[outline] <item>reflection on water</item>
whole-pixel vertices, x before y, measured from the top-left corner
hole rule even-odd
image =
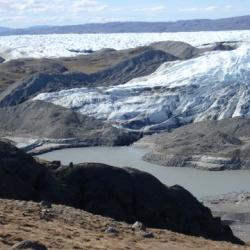
[[[178,184],[184,187],[199,198],[210,195],[214,195],[227,193],[235,191],[250,191],[250,170],[231,171],[213,172],[198,170],[190,168],[184,168],[164,167],[148,163],[141,160],[142,156],[148,151],[145,149],[141,149],[130,147],[91,147],[87,148],[77,148],[60,150],[40,155],[39,158],[50,160],[59,160],[64,164],[68,164],[71,162],[77,163],[86,162],[94,162],[103,163],[119,167],[127,166],[139,169],[150,173],[167,185],[173,185]]]

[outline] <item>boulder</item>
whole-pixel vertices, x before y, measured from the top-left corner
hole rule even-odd
[[[105,233],[113,235],[118,235],[119,233],[119,232],[116,228],[112,227],[108,227],[105,231]]]
[[[154,234],[151,232],[144,231],[140,231],[141,236],[144,238],[154,238]]]
[[[42,244],[37,241],[34,241],[27,240],[23,241],[14,245],[11,249],[14,250],[25,250],[23,249],[28,250],[47,250],[47,247],[46,246]]]
[[[136,221],[132,226],[132,229],[135,230],[139,230],[146,231],[146,228],[144,224],[140,222]]]

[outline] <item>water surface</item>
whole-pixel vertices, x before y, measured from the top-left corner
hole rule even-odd
[[[148,172],[155,176],[162,182],[167,185],[173,185],[178,184],[184,187],[199,198],[206,196],[222,194],[237,191],[250,191],[250,170],[242,170],[213,172],[198,170],[191,168],[180,168],[160,166],[145,162],[140,158],[148,151],[145,149],[140,149],[132,147],[90,147],[86,148],[76,148],[59,150],[40,155],[40,158],[48,160],[60,160],[63,164],[87,162],[92,162],[103,163],[119,167],[131,167]]]

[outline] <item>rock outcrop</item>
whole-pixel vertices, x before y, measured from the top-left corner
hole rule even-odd
[[[142,139],[136,145],[149,145],[154,148],[151,152],[144,156],[144,160],[167,166],[188,167],[193,167],[206,170],[249,169],[250,167],[250,146],[249,142],[250,134],[250,119],[237,117],[218,121],[213,120],[190,124],[174,130],[171,132],[163,132],[156,135],[149,136]]]
[[[129,168],[122,169],[101,164],[89,163],[81,164],[74,166],[61,166],[55,170],[49,168],[49,164],[39,163],[30,156],[24,153],[13,146],[5,142],[0,142],[0,197],[5,198],[29,200],[39,201],[44,200],[55,203],[59,203],[68,205],[88,211],[93,213],[111,217],[117,220],[127,221],[132,223],[137,220],[142,222],[147,226],[168,229],[186,234],[201,236],[212,239],[217,240],[229,241],[235,243],[243,243],[233,235],[231,230],[228,226],[224,226],[219,218],[213,218],[210,210],[204,206],[186,190],[178,186],[168,187],[164,185],[150,174]]]
[[[39,200],[43,197],[47,197],[49,194],[54,195],[54,188],[56,185],[56,181],[50,173],[49,170],[40,164],[39,164],[31,157],[23,152],[12,145],[8,143],[4,142],[0,142],[0,197],[3,198],[15,199],[24,200]]]

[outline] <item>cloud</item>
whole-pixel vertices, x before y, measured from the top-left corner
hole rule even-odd
[[[224,7],[228,10],[232,9],[233,6],[231,5],[227,5]]]
[[[1,16],[0,18],[0,22],[9,22],[18,21],[22,21],[26,19],[26,17],[22,15],[17,15],[13,17]]]
[[[156,12],[161,12],[167,10],[167,7],[163,5],[159,5],[161,6],[155,6],[140,8],[133,9],[133,11],[138,11],[149,12],[153,12],[151,11]]]
[[[2,11],[15,11],[24,12],[28,10],[38,10],[45,9],[46,5],[41,1],[33,0],[25,0],[21,1],[13,0],[0,0],[0,8]]]
[[[21,13],[34,12],[41,12],[54,11],[58,12],[60,11],[64,13],[66,12],[73,11],[80,12],[101,11],[103,10],[108,6],[103,4],[96,0],[49,0],[51,1],[45,0],[0,0],[0,8],[2,12],[17,12]]]
[[[72,6],[75,9],[73,10],[79,12],[88,11],[102,11],[108,8],[108,6],[97,1],[93,0],[74,0]]]
[[[178,10],[181,12],[194,12],[199,11],[199,8],[193,7],[189,8],[184,8]]]
[[[178,10],[181,12],[196,12],[200,11],[202,12],[213,11],[217,9],[217,6],[208,6],[206,7],[199,7],[183,8]]]
[[[212,11],[217,9],[217,6],[209,6],[203,9],[206,11]]]

